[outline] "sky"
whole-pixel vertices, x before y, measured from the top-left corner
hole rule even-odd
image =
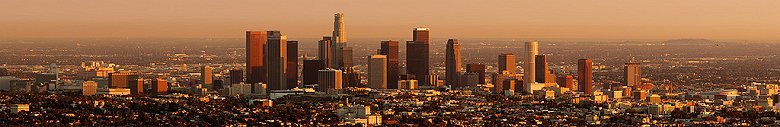
[[[717,40],[780,40],[780,0],[553,0],[0,0],[0,38],[243,38],[246,30],[278,30],[290,38],[317,38],[332,33],[333,13],[340,12],[345,14],[347,38],[411,38],[413,27],[430,27],[432,38],[500,38],[553,39],[660,39],[701,38]]]

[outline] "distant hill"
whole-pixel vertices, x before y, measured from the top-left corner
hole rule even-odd
[[[668,45],[712,45],[721,43],[723,42],[712,41],[714,40],[702,39],[675,39],[671,40],[668,40],[660,42]]]

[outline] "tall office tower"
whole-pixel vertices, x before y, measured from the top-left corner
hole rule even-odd
[[[536,82],[535,81],[536,77],[535,76],[536,72],[535,57],[538,53],[538,42],[526,42],[525,45],[525,49],[526,51],[524,55],[524,65],[523,70],[524,68],[524,74],[523,79],[524,83],[523,85],[525,90],[527,91],[531,89],[531,85]]]
[[[573,83],[574,85],[573,80],[573,76],[569,75],[565,75],[567,76],[559,77],[557,79],[557,85],[558,83],[559,87],[563,87],[568,88],[571,90],[575,90],[577,88],[574,88]]]
[[[354,66],[353,61],[353,51],[351,47],[343,47],[342,50],[341,55],[342,53],[341,61],[341,65],[339,66],[345,68]]]
[[[511,74],[516,74],[515,70],[516,68],[516,57],[514,54],[510,53],[503,53],[505,54],[500,54],[498,60],[499,60],[497,72],[502,73],[502,71],[506,71]]]
[[[347,67],[343,69],[342,74],[343,79],[342,81],[343,87],[366,87],[361,84],[362,79],[361,78],[360,71],[355,69],[355,67]]]
[[[544,55],[536,55],[535,58],[535,79],[536,77],[535,82],[540,83],[547,83],[547,79],[546,79],[550,72],[549,71],[547,63],[547,57]]]
[[[326,67],[333,67],[331,66],[332,44],[332,39],[330,36],[326,36],[321,40],[319,41],[318,46],[318,60],[322,60],[326,63]]]
[[[592,60],[588,59],[581,59],[579,60],[578,61],[578,82],[579,90],[580,92],[584,92],[586,94],[592,94],[592,87],[593,82],[592,75]]]
[[[332,43],[331,50],[330,63],[331,61],[330,66],[333,68],[342,68],[343,62],[343,48],[345,47],[346,43]]]
[[[478,78],[478,83],[481,84],[485,84],[486,82],[485,74],[487,67],[486,69],[486,65],[482,64],[467,64],[466,71],[467,72],[472,73],[476,73]]]
[[[232,84],[236,84],[239,83],[244,82],[243,77],[243,70],[229,70],[230,82],[229,84],[226,85]]]
[[[415,28],[413,31],[413,41],[407,41],[407,73],[415,77],[414,79],[422,79],[430,73],[429,52],[429,28]],[[429,83],[422,81],[424,82],[420,82],[420,86],[427,86]]]
[[[287,89],[286,75],[287,43],[287,36],[282,35],[280,31],[267,31],[268,39],[266,59],[267,70],[268,74],[268,78],[266,83],[269,87],[270,90],[283,90]]]
[[[338,90],[342,89],[342,71],[340,70],[333,69],[327,68],[329,69],[319,70],[318,73],[318,85],[317,91],[322,92],[327,92],[331,90]]]
[[[152,88],[151,94],[156,96],[161,95],[166,95],[168,92],[168,84],[167,80],[161,78],[157,78],[152,80],[151,88]]]
[[[461,61],[460,48],[459,41],[456,39],[449,39],[447,43],[446,52],[445,71],[446,85],[455,86],[459,86],[458,83],[459,76],[462,72],[461,71]]]
[[[267,74],[265,66],[265,49],[267,42],[267,32],[263,31],[247,31],[246,34],[246,77],[246,82],[250,84],[254,84],[260,82],[266,82]]]
[[[368,75],[369,88],[378,89],[387,89],[388,86],[387,81],[387,56],[385,55],[371,55],[373,56],[369,56],[368,72],[369,76]]]
[[[303,80],[303,84],[306,85],[317,84],[317,77],[318,71],[327,68],[326,65],[327,63],[323,60],[304,60],[303,65],[302,74]]]
[[[379,54],[388,56],[387,57],[387,88],[390,89],[398,89],[399,73],[399,45],[398,41],[388,40],[384,40],[386,41],[381,41],[381,47],[380,52]]]
[[[287,88],[285,89],[290,89],[294,88],[298,86],[298,41],[287,41],[287,45],[286,64],[286,70],[285,70],[287,78]]]
[[[636,86],[641,84],[641,75],[640,64],[638,63],[626,63],[624,70],[625,84],[628,86]]]
[[[213,71],[211,67],[207,65],[205,65],[201,67],[201,82],[204,87],[208,86],[213,85]]]
[[[337,13],[335,14],[334,15],[334,29],[332,33],[332,37],[331,48],[332,52],[331,57],[331,66],[334,68],[340,68],[345,67],[343,63],[344,54],[343,53],[343,48],[347,47],[347,43],[346,45],[347,39],[345,34],[344,14],[342,13]]]
[[[131,79],[128,83],[130,87],[130,89],[131,95],[135,96],[139,96],[143,95],[144,91],[144,79],[138,78],[136,79]]]

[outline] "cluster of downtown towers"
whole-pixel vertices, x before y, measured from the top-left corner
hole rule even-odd
[[[298,83],[298,41],[290,41],[279,31],[246,31],[246,82],[255,85],[259,83],[267,84],[269,90],[282,90],[294,88],[300,85],[312,85],[317,84],[317,91],[323,92],[342,89],[343,74],[353,72],[352,48],[347,46],[347,39],[344,27],[344,15],[336,12],[332,36],[325,36],[318,42],[318,54],[316,60],[304,60],[302,72],[302,82]],[[429,28],[413,28],[413,40],[406,41],[407,51],[406,74],[401,74],[399,70],[399,42],[392,40],[381,41],[381,46],[376,55],[368,56],[368,87],[378,89],[398,89],[405,86],[399,86],[399,80],[417,80],[420,86],[450,86],[455,89],[469,87],[476,87],[474,83],[485,84],[485,72],[486,68],[484,64],[467,64],[465,73],[461,66],[460,44],[457,39],[448,39],[446,47],[445,80],[443,84],[439,82],[439,77],[430,72]],[[589,94],[593,93],[592,66],[592,61],[588,59],[578,59],[577,89],[573,85],[573,76],[569,75],[558,77],[549,70],[545,55],[538,55],[538,42],[526,42],[524,56],[524,75],[516,75],[516,55],[509,53],[499,55],[499,61],[498,74],[494,74],[493,81],[498,92],[507,90],[531,92],[540,89],[533,86],[537,84],[544,86],[551,83]],[[631,63],[626,65],[626,84],[630,86],[639,85],[639,64]],[[238,71],[231,71],[231,80],[242,80],[242,72]],[[514,81],[519,81],[522,85],[515,89]],[[462,80],[472,80],[478,79],[472,83]],[[475,75],[473,79],[466,75]]]

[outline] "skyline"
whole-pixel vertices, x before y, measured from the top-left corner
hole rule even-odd
[[[588,2],[510,1],[448,1],[446,6],[439,1],[415,2],[416,6],[409,6],[407,1],[359,1],[355,2],[335,1],[288,1],[276,2],[279,6],[263,6],[263,1],[235,1],[214,6],[206,1],[79,1],[58,2],[38,1],[15,1],[0,6],[0,13],[4,18],[0,23],[0,39],[21,38],[242,38],[239,33],[249,30],[284,30],[291,39],[302,38],[316,38],[331,34],[330,24],[333,19],[328,15],[340,12],[345,14],[351,38],[407,38],[408,29],[418,27],[432,28],[431,38],[496,38],[519,39],[628,40],[662,40],[686,38],[699,38],[723,41],[742,40],[757,41],[780,40],[772,34],[780,33],[779,19],[770,16],[780,14],[780,10],[772,8],[780,2],[762,0],[751,3],[735,2],[705,1],[709,4],[699,4],[704,1],[609,1]],[[280,10],[266,13],[261,10]],[[37,9],[25,9],[30,7]]]
[[[203,4],[201,0],[189,1],[101,1],[86,0],[82,1],[27,1],[10,4],[18,9],[6,17],[7,8],[0,8],[0,30],[0,90],[0,125],[17,126],[363,126],[679,126],[780,126],[780,48],[780,41],[726,41],[717,38],[780,38],[770,35],[778,32],[773,15],[767,5],[746,6],[724,2],[702,5],[695,1],[609,2],[614,0],[566,2],[512,1],[507,2],[458,0],[444,1],[297,1],[222,1]],[[641,39],[594,41],[600,38],[636,37]],[[550,40],[546,37],[582,37],[587,39]],[[9,39],[30,34],[32,39]],[[642,39],[663,36],[663,41]],[[32,9],[21,5],[37,3]],[[51,37],[67,36],[73,39]],[[72,38],[82,36],[99,38]]]

